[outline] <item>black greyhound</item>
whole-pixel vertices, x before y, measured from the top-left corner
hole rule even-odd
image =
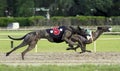
[[[76,34],[71,36],[71,41],[80,43],[74,48],[67,48],[67,50],[75,50],[76,52],[76,49],[80,47],[81,48],[81,52],[79,53],[88,52],[92,52],[88,50],[86,50],[86,44],[89,44],[96,40],[97,40],[97,37],[98,39],[100,35],[104,32],[109,32],[113,29],[112,28],[108,26],[103,26],[105,27],[97,27],[97,29],[94,33],[92,30],[92,38],[91,38],[88,40],[84,34],[84,36]]]
[[[21,55],[22,55],[22,59],[24,60],[24,56],[26,53],[34,48],[35,48],[36,45],[39,39],[44,38],[51,42],[60,43],[65,41],[65,42],[69,44],[69,46],[72,46],[76,44],[77,43],[72,42],[70,39],[73,34],[79,34],[79,35],[83,34],[85,30],[80,28],[79,26],[75,27],[69,26],[58,26],[60,27],[56,27],[52,29],[48,29],[40,30],[28,33],[24,36],[20,38],[14,38],[10,36],[7,36],[11,39],[16,40],[23,40],[23,42],[14,48],[10,51],[6,53],[6,56],[10,56],[8,55],[17,49],[22,47],[28,45],[28,48],[27,49],[23,51]]]

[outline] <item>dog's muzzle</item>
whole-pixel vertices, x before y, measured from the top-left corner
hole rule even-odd
[[[107,30],[112,31],[112,28],[111,27]]]

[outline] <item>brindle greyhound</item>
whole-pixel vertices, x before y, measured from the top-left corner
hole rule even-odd
[[[97,29],[94,33],[92,30],[92,38],[89,39],[89,41],[86,37],[86,35],[80,35],[76,34],[71,36],[71,40],[74,42],[78,42],[79,44],[74,48],[67,48],[67,50],[75,50],[76,52],[76,49],[80,47],[81,48],[81,52],[79,53],[88,52],[92,52],[88,50],[86,50],[86,44],[89,44],[96,40],[97,40],[97,37],[98,39],[100,35],[104,32],[109,32],[113,29],[111,27],[105,26],[103,27],[97,27]]]
[[[71,46],[75,45],[75,43],[70,40],[70,37],[74,34],[82,34],[83,31],[83,34],[85,30],[80,28],[79,26],[75,27],[69,26],[60,26],[60,27],[52,29],[48,29],[40,30],[32,32],[31,32],[20,38],[14,38],[10,36],[7,36],[11,39],[16,40],[23,40],[23,42],[14,48],[10,51],[6,53],[6,56],[10,56],[8,55],[10,54],[17,49],[22,47],[28,45],[28,48],[27,49],[23,51],[21,55],[22,55],[22,59],[24,60],[24,56],[26,53],[34,48],[35,48],[36,45],[39,39],[44,38],[51,42],[53,42],[60,43],[64,41],[70,45]],[[63,34],[60,34],[61,33]],[[58,36],[59,35],[61,36]]]

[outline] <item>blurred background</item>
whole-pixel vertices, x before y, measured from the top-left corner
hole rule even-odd
[[[5,27],[10,23],[17,22],[19,23],[21,27],[30,26],[51,26],[68,25],[79,25],[88,26],[105,25],[120,25],[120,0],[4,0],[0,0],[0,27]]]

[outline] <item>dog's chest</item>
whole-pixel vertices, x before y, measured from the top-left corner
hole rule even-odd
[[[57,43],[64,41],[62,39],[63,33],[64,35],[65,27],[63,26],[58,26],[60,27],[55,27],[51,29],[46,29],[47,33],[49,34],[52,39],[53,37],[54,42],[58,42]]]

